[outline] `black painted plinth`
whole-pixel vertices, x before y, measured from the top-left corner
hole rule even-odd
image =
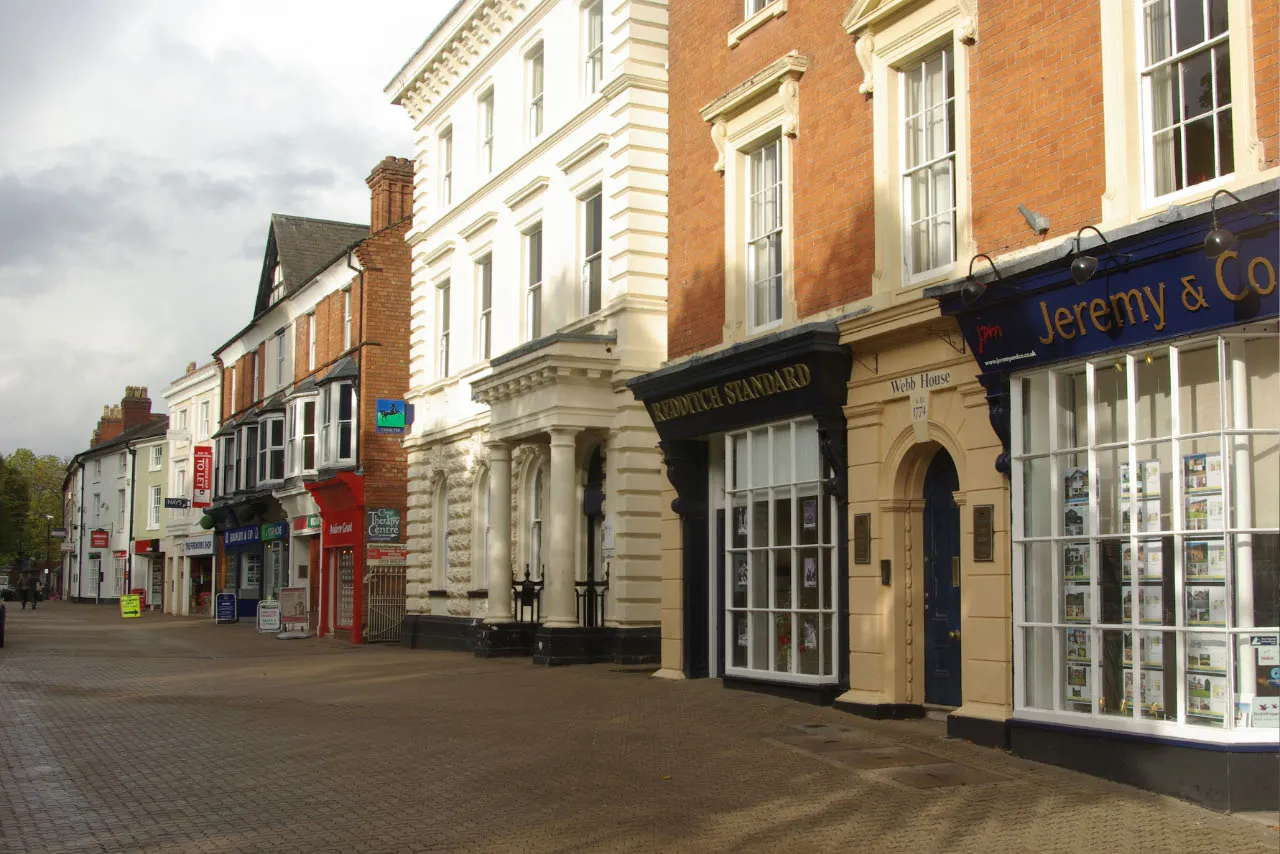
[[[916,704],[894,703],[881,703],[875,704],[837,701],[832,704],[837,709],[862,717],[879,720],[887,720],[891,719],[900,720],[921,718],[925,716],[925,710],[923,706]]]
[[[1017,756],[1060,766],[1183,799],[1212,809],[1230,811],[1274,811],[1280,808],[1280,753],[1276,746],[1251,750],[1238,746],[1208,746],[1099,731],[1012,721],[1010,725],[1010,747]]]
[[[964,740],[980,745],[1007,749],[1009,745],[1009,730],[1007,721],[987,719],[951,714],[947,716],[947,737]]]
[[[413,614],[405,616],[401,638],[401,645],[413,649],[450,650],[468,652],[473,650],[475,642],[475,628],[478,621],[472,618]]]
[[[555,666],[591,663],[598,643],[598,631],[580,627],[550,628],[540,625],[534,637],[533,664],[541,666]]]
[[[492,624],[481,622],[475,626],[474,655],[479,658],[518,657],[530,656],[533,651],[537,625],[532,623],[509,622]]]
[[[611,651],[606,659],[621,665],[661,665],[661,629],[657,625],[652,627],[616,628],[608,630],[612,635]]]

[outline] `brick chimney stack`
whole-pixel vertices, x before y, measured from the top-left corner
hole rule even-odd
[[[125,391],[125,395],[121,402],[120,409],[123,415],[123,431],[131,428],[149,423],[151,419],[151,407],[152,403],[148,396],[147,387],[137,386],[128,386]]]
[[[123,432],[123,420],[121,407],[106,405],[97,426],[92,434],[90,446],[94,447],[117,437]]]
[[[370,232],[375,233],[413,214],[414,160],[388,156],[375,167],[366,180],[371,192],[371,207]]]
[[[196,371],[197,363],[194,361],[188,362],[188,364],[184,373],[188,375]]]

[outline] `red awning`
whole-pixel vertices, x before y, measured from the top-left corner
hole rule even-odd
[[[333,478],[306,484],[306,488],[312,495],[324,515],[363,508],[365,495],[364,484],[364,476],[349,472],[338,472]]]

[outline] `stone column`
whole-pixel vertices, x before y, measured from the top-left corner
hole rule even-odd
[[[547,628],[571,628],[579,626],[576,615],[574,557],[575,507],[575,457],[577,429],[553,427],[550,431],[549,560],[543,593],[543,626]]]
[[[508,623],[513,621],[512,582],[510,553],[511,531],[511,449],[505,442],[491,442],[486,445],[489,451],[489,534],[488,609],[485,623]]]

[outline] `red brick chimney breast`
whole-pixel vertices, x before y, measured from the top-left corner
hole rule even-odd
[[[387,156],[375,167],[366,180],[371,192],[371,207],[370,232],[375,233],[411,215],[413,210],[414,160]]]
[[[123,415],[123,423],[122,430],[127,430],[133,427],[145,424],[150,421],[152,403],[148,396],[147,387],[139,386],[127,386],[120,405],[120,410]]]

